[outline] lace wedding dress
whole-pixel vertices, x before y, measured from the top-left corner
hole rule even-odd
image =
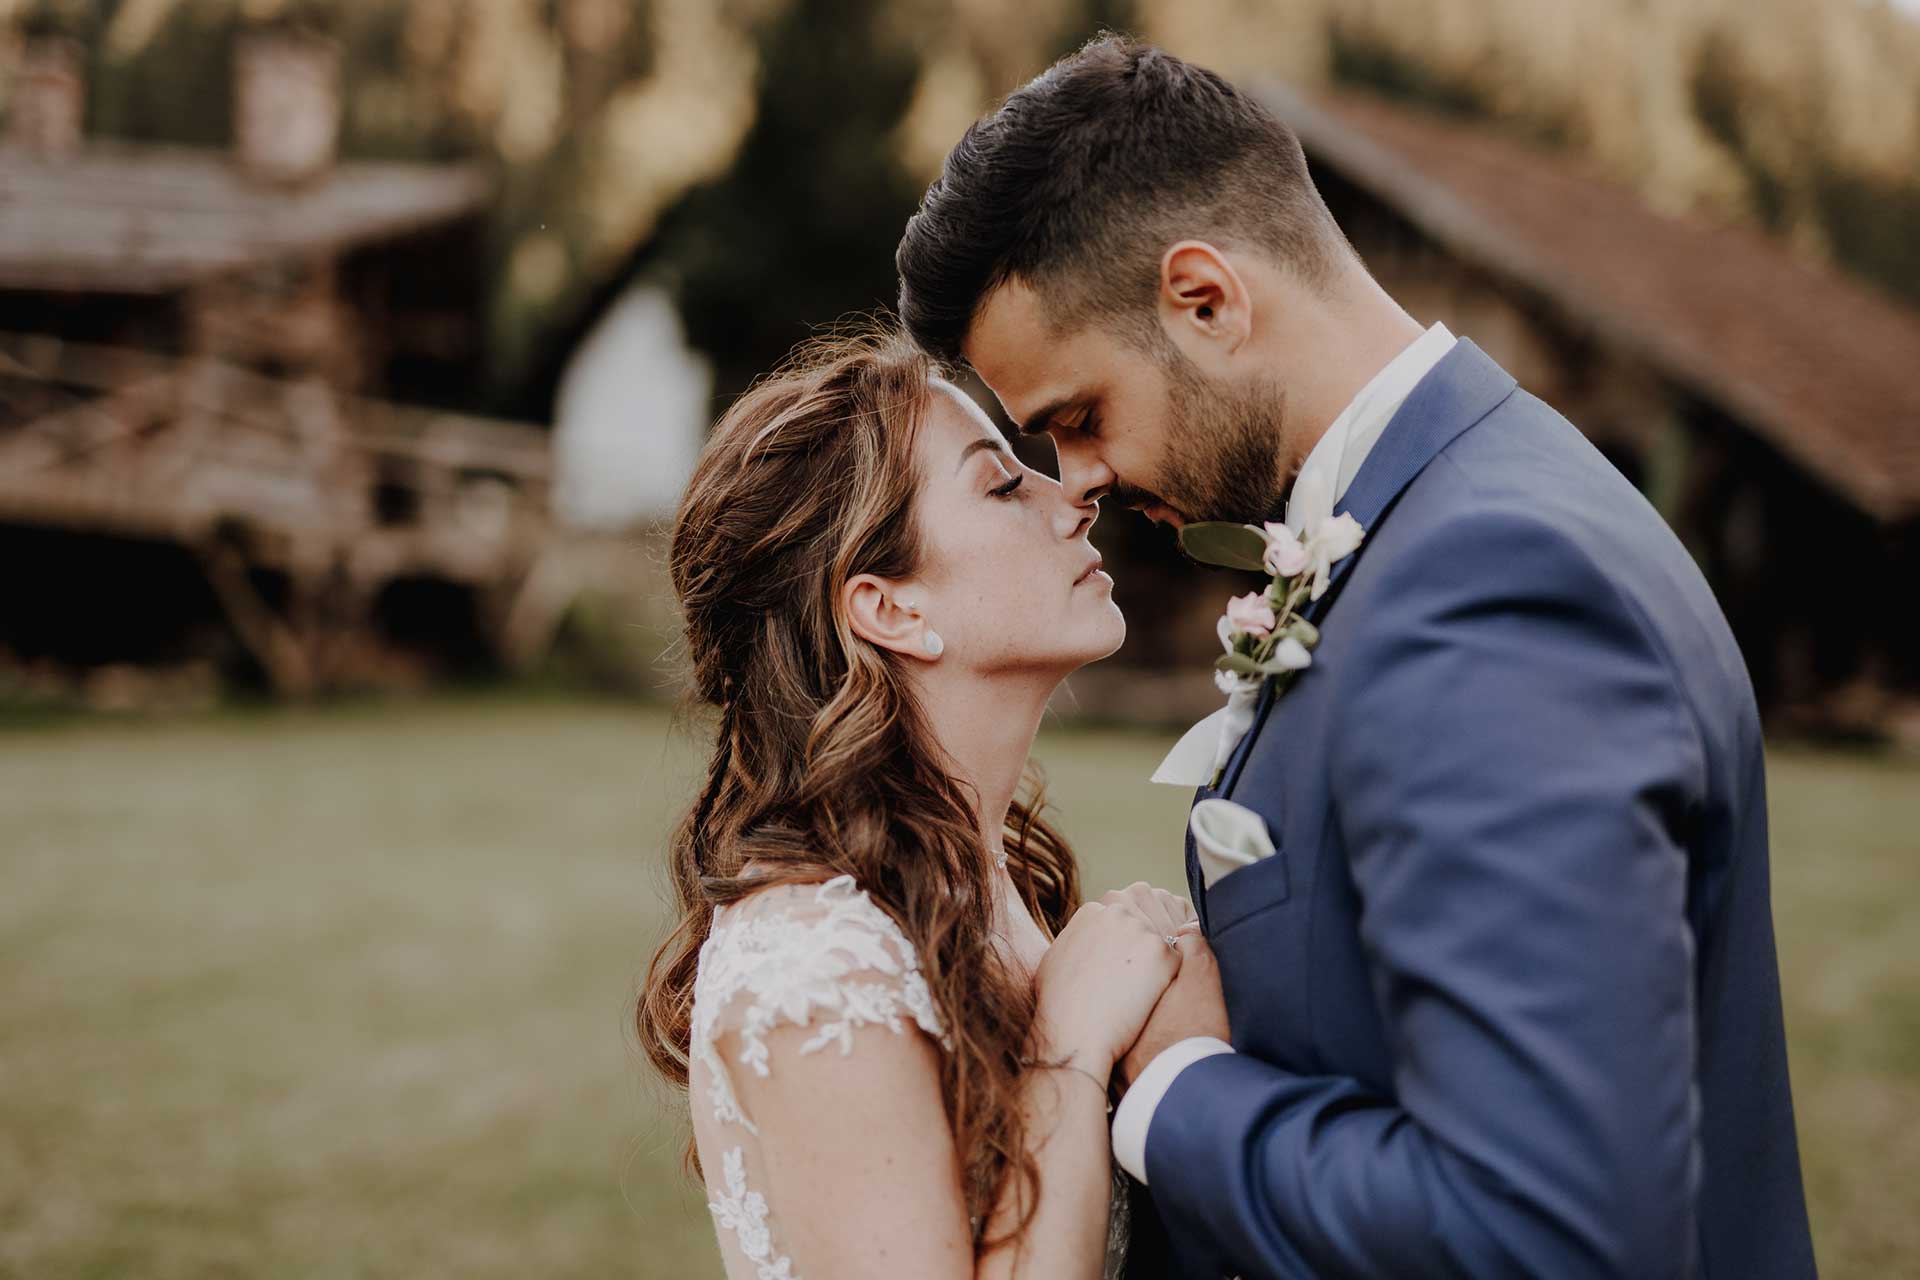
[[[950,1047],[913,949],[894,920],[844,875],[822,884],[776,886],[719,909],[698,961],[691,1042],[691,1095],[696,1139],[728,1280],[806,1280],[783,1248],[778,1206],[769,1203],[760,1129],[739,1102],[734,1083],[744,1071],[764,1078],[779,1069],[781,1053],[856,1053],[864,1030],[869,1034],[926,1035],[944,1048]],[[1111,1230],[1105,1274],[1116,1277],[1124,1248],[1124,1215],[1117,1212]],[[805,1038],[781,1037],[779,1055],[769,1045],[770,1034],[784,1026],[806,1030]]]

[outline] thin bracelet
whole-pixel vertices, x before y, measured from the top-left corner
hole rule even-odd
[[[1049,1062],[1036,1059],[1024,1059],[1018,1064],[1024,1067],[1036,1067],[1055,1070],[1062,1069],[1073,1071],[1092,1081],[1101,1091],[1107,1115],[1111,1115],[1114,1109],[1109,1092],[1110,1087],[1091,1072],[1070,1062]]]

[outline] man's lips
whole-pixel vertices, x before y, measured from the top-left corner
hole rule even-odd
[[[1108,495],[1115,504],[1140,513],[1153,522],[1168,525],[1179,531],[1188,521],[1188,517],[1154,492],[1116,480],[1109,489]]]
[[[1181,529],[1187,521],[1183,514],[1164,502],[1153,501],[1136,507],[1145,517],[1157,523],[1167,524],[1177,530]]]

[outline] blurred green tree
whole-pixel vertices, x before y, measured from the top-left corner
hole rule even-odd
[[[893,137],[911,99],[920,70],[920,53],[878,20],[887,0],[798,0],[755,32],[761,62],[754,125],[725,176],[694,190],[668,213],[651,248],[679,302],[691,342],[713,358],[721,394],[737,392],[816,326],[850,313],[890,307],[896,292],[891,250],[918,200],[923,183],[903,165]]]

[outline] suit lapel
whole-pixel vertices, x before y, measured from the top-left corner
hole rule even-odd
[[[1333,567],[1328,591],[1304,611],[1308,620],[1317,624],[1332,604],[1349,572],[1366,550],[1375,527],[1398,496],[1437,455],[1512,393],[1517,382],[1473,342],[1463,338],[1416,386],[1392,417],[1334,511],[1352,515],[1369,535],[1357,551]],[[1253,724],[1230,758],[1218,790],[1203,789],[1199,796],[1230,795],[1276,700],[1276,685],[1270,679],[1263,688]],[[1188,837],[1189,860],[1194,856]]]
[[[1346,512],[1370,532],[1402,490],[1452,441],[1482,419],[1516,389],[1515,380],[1470,340],[1462,339],[1413,390],[1394,415],[1336,507],[1336,514]],[[1360,553],[1336,565],[1336,575],[1348,569]]]

